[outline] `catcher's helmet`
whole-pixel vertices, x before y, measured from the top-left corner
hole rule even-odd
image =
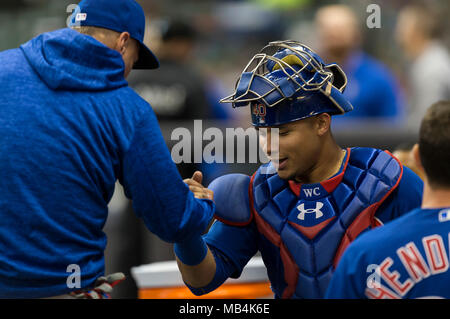
[[[342,93],[346,87],[347,81],[346,75],[337,64],[325,64],[321,58],[308,47],[297,41],[283,41],[271,42],[250,60],[237,82],[235,92],[220,101],[224,103],[232,103],[233,107],[251,106],[252,124],[259,127],[279,125],[323,113],[329,113],[330,115],[341,114],[351,111],[353,107],[349,101],[343,97]]]

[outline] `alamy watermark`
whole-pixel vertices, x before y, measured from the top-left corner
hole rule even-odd
[[[81,288],[81,269],[79,265],[77,264],[71,264],[67,266],[66,272],[69,273],[66,282],[67,287],[71,289],[76,288],[78,289]]]
[[[238,163],[260,163],[264,164],[270,161],[274,162],[278,161],[279,149],[279,128],[262,128],[256,129],[252,127],[246,129],[242,128],[228,128],[222,129],[215,127],[209,127],[203,130],[203,120],[194,120],[193,130],[183,127],[175,128],[171,133],[170,140],[176,142],[171,149],[171,155],[172,159],[176,164],[185,163],[225,163],[229,164]]]
[[[381,28],[381,9],[379,5],[377,4],[369,4],[366,9],[366,13],[370,13],[366,20],[366,26],[370,29],[374,29],[374,28],[378,29]]]
[[[381,287],[381,283],[380,278],[381,278],[379,265],[375,264],[371,264],[367,266],[366,271],[369,274],[366,281],[367,288],[372,289],[380,288]]]
[[[74,4],[69,4],[66,8],[66,12],[71,14],[67,18],[66,22],[66,26],[69,27],[79,27],[81,23],[83,15],[79,6],[80,5]]]

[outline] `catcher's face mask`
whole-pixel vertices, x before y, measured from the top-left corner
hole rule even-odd
[[[221,100],[222,103],[231,103],[233,107],[251,106],[252,125],[260,127],[275,126],[323,113],[336,114],[343,114],[352,110],[353,106],[342,95],[347,83],[346,75],[337,64],[325,64],[319,56],[306,46],[296,41],[279,41],[270,43],[250,60],[237,82],[235,93]]]

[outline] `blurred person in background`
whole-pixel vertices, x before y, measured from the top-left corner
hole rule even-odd
[[[161,66],[156,72],[135,71],[129,78],[129,83],[144,99],[154,101],[152,105],[160,121],[167,121],[179,120],[183,121],[195,119],[227,118],[224,108],[218,102],[219,98],[212,98],[207,81],[194,64],[195,60],[193,54],[198,36],[196,29],[188,23],[180,19],[174,19],[161,22],[161,41],[158,53]]]
[[[354,11],[346,5],[330,5],[322,7],[316,12],[315,23],[317,30],[319,52],[328,63],[336,63],[342,67],[348,78],[348,84],[344,95],[355,107],[354,111],[345,115],[336,122],[344,121],[350,118],[376,120],[393,120],[399,122],[404,120],[404,98],[396,79],[389,69],[382,63],[366,53],[361,48],[363,41],[360,23]]]
[[[181,19],[171,19],[160,23],[161,38],[158,53],[161,67],[153,72],[137,70],[132,73],[129,78],[129,85],[136,90],[139,95],[148,101],[152,101],[152,106],[160,123],[188,123],[192,124],[194,119],[211,120],[227,120],[229,117],[223,105],[219,103],[220,93],[215,85],[215,80],[207,78],[196,66],[194,53],[199,35],[196,29],[190,24]],[[215,171],[218,167],[214,165],[198,164],[192,163],[179,163],[178,168],[181,175],[186,178],[191,177],[196,170],[201,169],[205,172],[205,179],[210,180],[210,175],[216,176]]]
[[[417,130],[424,115],[428,106],[440,100],[446,99],[450,99],[450,56],[447,48],[440,39],[439,17],[428,7],[420,5],[408,5],[401,10],[398,16],[396,31],[396,38],[408,60],[408,68],[407,79],[409,83],[408,92],[410,110],[408,116],[408,125]]]

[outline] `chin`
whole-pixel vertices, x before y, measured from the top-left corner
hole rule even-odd
[[[282,170],[278,170],[277,173],[280,178],[284,180],[289,180],[294,178],[295,176],[295,175],[290,173],[287,171]]]

